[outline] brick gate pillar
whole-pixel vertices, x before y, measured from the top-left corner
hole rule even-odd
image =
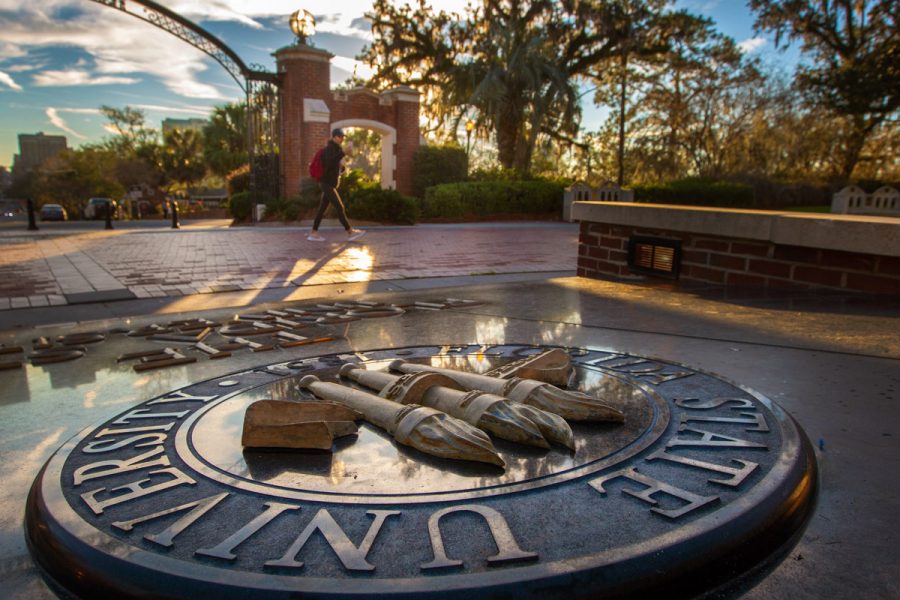
[[[405,86],[400,86],[387,91],[383,95],[391,98],[394,114],[394,124],[397,134],[395,151],[396,161],[395,175],[396,189],[401,193],[407,195],[413,195],[413,161],[414,155],[420,144],[419,115],[420,94],[412,88]]]
[[[330,61],[333,56],[330,52],[301,44],[278,49],[274,54],[278,73],[282,78],[281,95],[281,145],[280,164],[285,186],[283,193],[288,198],[299,194],[302,178],[308,177],[307,166],[315,152],[327,142],[330,134],[329,128],[332,99],[330,88]]]

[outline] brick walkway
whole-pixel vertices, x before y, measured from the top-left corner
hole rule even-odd
[[[185,227],[181,229],[124,229],[93,231],[58,229],[33,234],[8,230],[0,232],[0,310],[59,305],[127,298],[145,298],[365,281],[488,274],[575,271],[578,229],[575,225],[564,223],[530,223],[415,226],[406,228],[372,228],[362,239],[348,244],[341,229],[324,228],[325,244],[306,241],[307,229],[288,227],[227,228],[220,223]]]

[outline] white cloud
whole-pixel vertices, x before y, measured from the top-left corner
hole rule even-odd
[[[47,66],[47,62],[31,63],[22,63],[5,67],[5,71],[9,73],[18,72],[24,72],[43,69]]]
[[[79,139],[87,139],[87,136],[80,134],[69,127],[64,119],[59,114],[59,110],[51,107],[46,109],[45,113],[51,124],[71,135]],[[77,111],[81,113],[81,109],[68,109],[73,112]],[[91,113],[97,113],[97,110],[92,110]]]
[[[21,91],[24,89],[15,82],[11,76],[4,72],[0,71],[0,87],[5,85],[15,91]]]
[[[738,46],[742,53],[747,54],[755,52],[767,44],[767,40],[761,37],[756,37],[752,38],[749,38],[739,43]]]
[[[683,0],[677,4],[679,8],[685,8],[693,12],[699,13],[705,15],[709,15],[720,6],[720,0]]]
[[[84,71],[73,70],[57,71],[47,70],[34,75],[33,80],[34,84],[39,87],[64,86],[86,86],[120,84],[129,84],[138,83],[139,79],[128,77],[102,76],[96,76]]]
[[[19,0],[0,0],[0,28],[4,38],[0,45],[0,57],[24,57],[38,49],[67,47],[84,50],[92,59],[76,66],[78,74],[64,75],[58,63],[53,66],[55,70],[35,75],[35,81],[42,85],[98,85],[102,83],[133,83],[146,76],[155,77],[170,91],[187,98],[227,100],[234,96],[232,90],[223,91],[197,78],[211,66],[207,56],[171,34],[113,8],[79,0],[43,0],[39,3],[23,3]],[[263,28],[262,19],[284,20],[282,26],[286,31],[288,16],[299,7],[295,0],[172,0],[166,7],[194,21],[230,21],[256,28]],[[303,6],[317,16],[319,32],[368,39],[372,36],[362,16],[372,8],[372,0],[309,0]],[[468,0],[434,0],[429,4],[436,10],[462,12]],[[131,4],[130,11],[139,12],[142,8]],[[72,15],[63,20],[57,16],[64,12]]]
[[[212,109],[208,107],[193,107],[189,106],[179,107],[145,104],[132,105],[133,108],[149,111],[154,111],[168,114],[173,113],[190,114],[205,117],[209,115]]]
[[[0,41],[0,60],[4,60],[12,58],[19,58],[26,55],[25,51],[19,46],[4,41]]]
[[[182,0],[168,4],[170,9],[193,20],[232,21],[243,23],[258,28],[264,27],[255,19],[283,17],[283,25],[286,29],[288,17],[299,8],[306,9],[316,17],[318,32],[328,33],[366,39],[371,39],[369,28],[361,22],[361,18],[372,9],[373,0],[342,0],[338,3],[333,0],[308,0],[300,5],[294,0],[269,0],[262,2],[255,0]],[[428,4],[436,11],[463,13],[469,0],[432,0]],[[394,4],[415,4],[415,0],[395,0]]]
[[[13,0],[0,0],[0,28],[4,33],[4,43],[10,48],[31,49],[67,47],[82,49],[94,59],[90,61],[77,60],[82,69],[74,75],[63,75],[59,70],[35,74],[35,79],[43,85],[96,85],[100,83],[135,83],[144,74],[156,77],[170,90],[185,97],[217,99],[226,98],[218,89],[197,79],[197,75],[208,68],[206,55],[165,31],[152,27],[133,17],[106,7],[68,0],[51,0],[38,6],[17,4],[9,9],[10,16],[3,16],[3,9]],[[77,10],[76,16],[64,21],[52,18],[52,13],[64,6]],[[91,63],[96,73],[85,77]]]
[[[349,73],[354,74],[361,78],[366,79],[370,78],[375,73],[372,69],[363,63],[352,58],[340,56],[334,56],[331,60],[332,65]]]

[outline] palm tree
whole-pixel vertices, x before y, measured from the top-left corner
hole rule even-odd
[[[186,186],[193,182],[200,180],[206,174],[206,166],[203,160],[203,137],[200,132],[190,129],[174,129],[164,134],[164,142],[160,158],[160,167],[168,181],[178,183]]]
[[[561,2],[549,0],[518,1],[484,0],[470,4],[466,18],[441,12],[434,14],[425,2],[398,7],[388,0],[376,0],[370,15],[374,40],[362,58],[376,69],[374,83],[382,85],[406,84],[423,90],[426,109],[435,119],[436,129],[450,124],[453,132],[472,108],[478,113],[477,132],[495,134],[502,166],[524,173],[528,171],[539,137],[573,143],[580,118],[576,82],[592,77],[597,65],[604,59],[617,54],[626,34],[609,24],[616,2]]]
[[[203,130],[204,147],[203,152],[203,157],[210,171],[217,175],[224,176],[248,162],[247,141],[247,118],[246,103],[230,103],[215,108],[210,118],[210,122]]]

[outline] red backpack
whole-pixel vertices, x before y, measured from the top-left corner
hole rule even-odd
[[[308,168],[310,177],[317,181],[318,181],[324,173],[324,166],[322,160],[322,155],[325,149],[324,147],[316,152],[311,162],[309,163]]]

